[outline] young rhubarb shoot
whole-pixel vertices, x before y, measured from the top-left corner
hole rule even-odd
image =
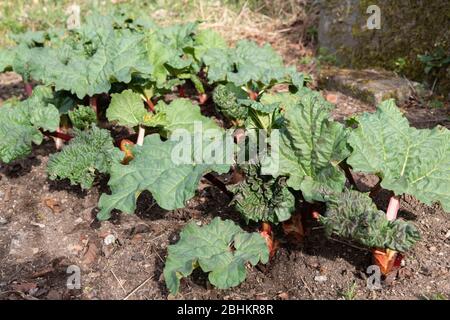
[[[145,135],[145,128],[143,126],[139,126],[138,135],[136,144],[140,146],[144,145],[143,144],[144,139]]]
[[[25,82],[24,85],[24,87],[27,97],[31,97],[33,93],[33,89],[32,85],[28,82]]]
[[[400,204],[399,199],[397,196],[392,196],[390,199],[386,214],[387,218],[389,221],[393,221],[397,218],[397,214],[400,208]]]

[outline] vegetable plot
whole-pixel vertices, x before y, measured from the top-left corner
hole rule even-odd
[[[143,191],[149,191],[159,206],[168,210],[183,208],[195,195],[200,180],[205,177],[230,196],[230,202],[246,222],[262,222],[262,232],[247,233],[233,222],[216,218],[208,225],[199,227],[193,221],[181,231],[179,243],[169,246],[164,275],[169,291],[175,295],[180,289],[180,278],[188,277],[197,266],[208,274],[209,281],[220,289],[239,285],[246,278],[246,264],[269,263],[278,245],[271,227],[280,223],[286,232],[304,236],[299,211],[322,222],[328,236],[333,234],[353,240],[384,254],[385,258],[376,260],[385,274],[391,270],[395,259],[411,249],[421,236],[413,223],[396,218],[399,207],[398,197],[408,194],[429,205],[439,203],[446,211],[450,211],[450,131],[440,127],[429,130],[413,129],[392,100],[382,102],[375,114],[364,114],[358,117],[354,128],[332,120],[329,114],[333,107],[320,94],[305,87],[310,78],[283,64],[281,57],[268,45],[261,46],[244,39],[231,48],[214,30],[200,30],[197,23],[160,27],[150,21],[119,16],[94,16],[87,18],[80,29],[41,31],[12,36],[18,46],[0,50],[0,71],[12,70],[22,75],[29,88],[30,79],[40,83],[25,101],[7,101],[0,109],[0,161],[7,163],[28,156],[34,143],[40,144],[46,135],[66,142],[63,149],[49,157],[48,170],[49,179],[66,179],[84,189],[91,188],[100,174],[108,176],[109,193],[100,195],[98,220],[107,220],[114,209],[131,215],[135,210],[138,198]],[[376,207],[369,194],[360,193],[349,176],[350,170],[374,174],[380,178],[380,187],[393,192],[387,214]],[[228,185],[221,182],[220,175],[230,172],[241,178]],[[276,93],[273,86],[285,83],[290,91]],[[216,138],[231,145],[232,159]],[[117,140],[117,128],[129,134]]]

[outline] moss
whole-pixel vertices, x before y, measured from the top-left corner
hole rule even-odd
[[[352,21],[348,31],[355,42],[354,46],[342,45],[335,48],[339,60],[346,65],[358,68],[375,67],[380,67],[390,70],[395,68],[394,60],[398,57],[403,57],[407,62],[401,71],[409,78],[420,81],[425,78],[424,67],[417,57],[418,54],[423,54],[431,50],[438,44],[450,50],[450,2],[438,0],[421,1],[405,0],[379,0],[375,2],[381,8],[381,30],[367,30],[366,23],[369,16],[366,12],[368,6],[375,3],[371,0],[353,0],[352,10],[358,10],[354,16],[356,21]],[[326,10],[331,10],[333,18],[337,14],[337,19],[333,19],[330,33],[338,35],[344,32],[342,22],[334,21],[343,18],[342,14],[346,12],[345,2],[333,0],[328,0],[326,6]],[[450,79],[443,78],[440,82],[440,90],[450,90]]]

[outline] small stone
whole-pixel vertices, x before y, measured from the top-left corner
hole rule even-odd
[[[287,292],[283,292],[279,294],[278,293],[278,297],[282,300],[288,300],[289,298],[289,294]]]
[[[321,276],[315,276],[314,279],[316,282],[325,282],[327,281],[327,277],[323,275],[319,275]]]
[[[104,239],[104,241],[105,245],[109,245],[113,244],[116,240],[116,237],[112,234],[107,235]]]
[[[432,247],[429,247],[429,251],[432,252],[434,252],[438,249],[434,246],[430,246]]]
[[[448,230],[445,236],[446,239],[449,239],[450,237],[450,230]]]
[[[0,225],[4,225],[8,223],[8,220],[5,218],[0,216]]]

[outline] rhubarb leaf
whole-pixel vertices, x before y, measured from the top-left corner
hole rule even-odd
[[[157,114],[164,114],[164,122],[161,122],[166,136],[168,136],[178,129],[184,129],[189,133],[193,134],[196,128],[199,132],[211,129],[218,131],[223,131],[212,118],[205,117],[201,113],[200,107],[198,105],[194,105],[191,100],[182,98],[173,100],[170,104],[167,104],[162,101],[157,104],[156,108]]]
[[[114,147],[114,142],[108,130],[100,129],[94,125],[88,130],[84,131],[76,130],[76,136],[58,153],[50,155],[47,170],[50,180],[61,179],[69,179],[71,185],[80,185],[83,189],[87,189],[91,188],[97,173],[109,173],[113,163],[120,163],[123,157],[123,153],[119,149]]]
[[[188,277],[197,266],[207,273],[210,283],[220,289],[225,289],[237,286],[246,279],[246,264],[249,263],[254,266],[260,262],[267,263],[269,258],[269,251],[264,238],[259,233],[247,233],[229,219],[224,221],[217,217],[208,225],[201,227],[194,222],[189,223],[180,233],[180,240],[174,245],[168,246],[168,255],[163,272],[167,287],[172,294],[178,294],[181,278]]]
[[[234,197],[232,201],[237,211],[241,213],[247,223],[251,220],[254,221],[268,221],[274,223],[282,222],[289,219],[295,208],[295,198],[286,185],[286,178],[282,177],[274,178],[270,176],[264,176],[260,175],[259,168],[255,165],[249,165],[244,168],[245,175],[245,179],[238,184],[229,186],[228,189],[234,193]]]
[[[394,191],[395,195],[409,194],[426,204],[430,205],[436,202],[440,203],[446,212],[450,212],[450,131],[442,127],[437,127],[433,129],[417,129],[410,127],[407,120],[396,106],[393,100],[387,100],[380,104],[375,114],[364,114],[358,118],[358,128],[351,133],[349,143],[353,150],[348,162],[354,170],[379,175],[382,180],[380,185],[386,189]]]
[[[0,72],[3,72],[11,68],[12,68],[13,63],[14,59],[14,51],[10,49],[2,49],[4,48],[0,49]]]
[[[213,48],[223,48],[221,49],[227,48],[227,44],[224,38],[220,34],[213,30],[209,29],[205,29],[200,31],[195,35],[194,52],[195,56],[197,60],[201,61],[204,54],[209,50]]]
[[[203,159],[196,161],[187,161],[179,163],[175,157],[175,153],[186,146],[185,142],[181,142],[169,140],[163,142],[158,134],[153,134],[145,137],[143,146],[134,146],[133,151],[134,159],[127,165],[113,163],[111,170],[111,176],[108,184],[112,190],[110,195],[104,194],[100,197],[99,206],[101,210],[98,215],[99,220],[109,219],[111,210],[117,209],[127,213],[134,213],[136,206],[136,201],[141,192],[148,190],[161,207],[168,210],[185,207],[187,201],[193,197],[198,186],[199,181],[203,174],[213,171],[220,173],[227,173],[230,165],[222,164],[215,164],[203,154]],[[194,159],[193,155],[197,148],[188,148],[189,159]]]
[[[111,95],[111,102],[106,112],[106,115],[109,121],[117,121],[119,125],[131,127],[138,126],[144,122],[144,118],[148,113],[145,108],[144,103],[142,99],[138,93],[135,93],[131,90],[125,90],[123,92]]]
[[[366,246],[373,248],[387,248],[402,252],[409,250],[420,238],[417,228],[411,223],[399,219],[392,221],[387,220],[385,213],[377,208],[368,195],[360,192],[350,190],[346,190],[341,193],[330,193],[325,196],[327,208],[325,215],[320,217],[320,221],[324,224],[327,235],[335,234],[343,237],[352,239]]]
[[[338,166],[349,154],[346,143],[347,132],[342,125],[329,119],[329,112],[333,106],[324,100],[320,93],[303,88],[299,94],[300,100],[298,104],[287,104],[284,116],[285,127],[271,134],[279,134],[279,148],[272,146],[271,157],[263,161],[262,173],[277,176],[288,176],[287,185],[296,190],[301,190],[306,201],[323,200],[320,189],[330,189],[336,191],[341,191],[345,183],[345,176]]]
[[[31,151],[32,144],[41,144],[43,139],[43,135],[40,129],[55,132],[59,125],[60,116],[58,111],[54,105],[48,103],[49,93],[48,88],[40,87],[36,87],[31,97],[16,104],[5,103],[0,109],[0,160],[8,164],[13,160],[27,156]]]

